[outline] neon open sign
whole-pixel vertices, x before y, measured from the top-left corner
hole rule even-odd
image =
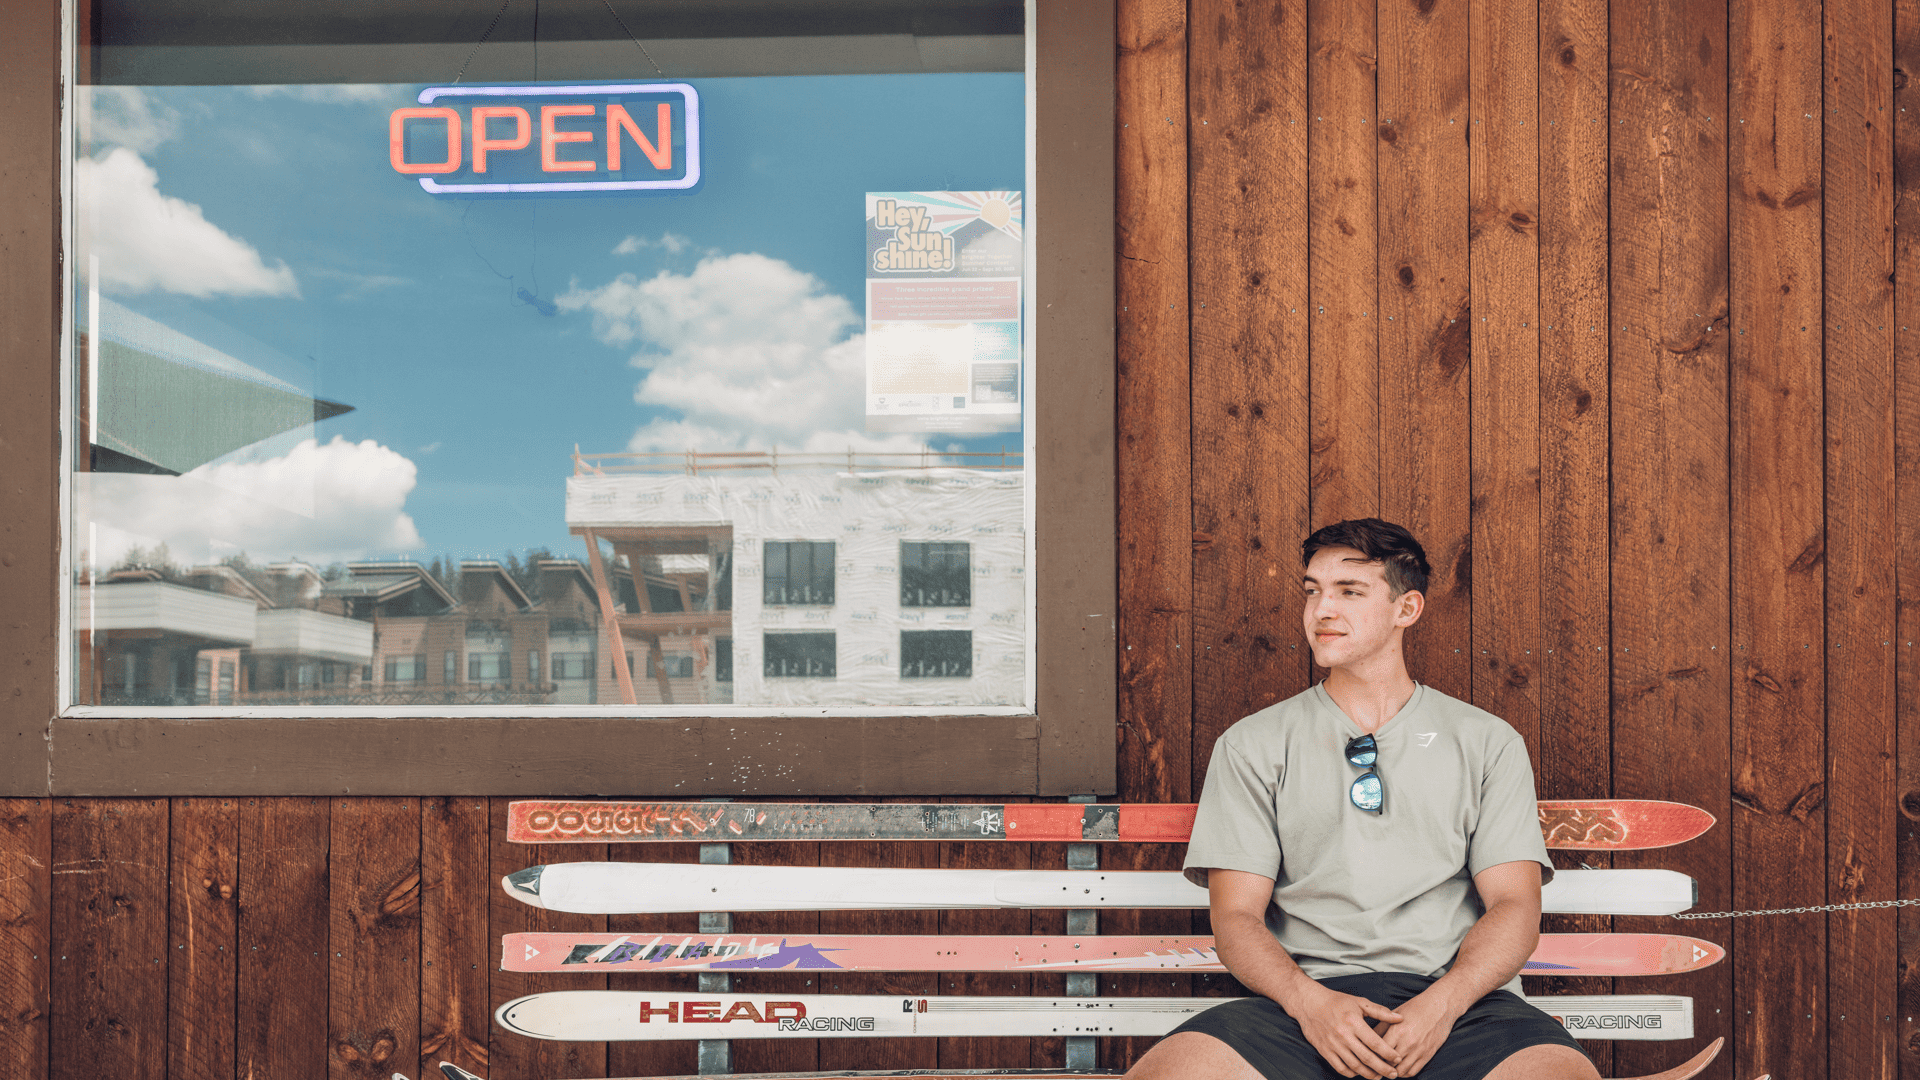
[[[437,86],[420,91],[420,106],[393,110],[389,121],[390,162],[397,173],[418,177],[422,189],[438,194],[492,194],[682,190],[695,187],[700,181],[699,98],[693,87],[683,83],[508,86]]]

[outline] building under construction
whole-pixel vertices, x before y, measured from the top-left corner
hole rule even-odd
[[[1028,679],[1025,493],[1019,455],[690,453],[577,455],[565,502],[568,528],[585,542],[615,683],[604,700],[641,704],[952,706],[1022,705]],[[623,604],[618,585],[623,571],[649,584]]]

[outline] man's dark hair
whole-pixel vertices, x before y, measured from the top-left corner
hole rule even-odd
[[[1410,591],[1426,592],[1431,569],[1422,546],[1406,528],[1374,517],[1344,521],[1326,526],[1312,533],[1302,544],[1302,566],[1308,565],[1319,550],[1332,547],[1343,547],[1359,550],[1369,561],[1384,563],[1384,576],[1394,597]]]

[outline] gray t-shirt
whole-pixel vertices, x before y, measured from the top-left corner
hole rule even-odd
[[[1484,911],[1471,876],[1500,863],[1531,860],[1541,864],[1543,883],[1553,875],[1540,828],[1531,767],[1522,737],[1500,718],[1421,684],[1406,705],[1375,733],[1385,798],[1381,814],[1359,810],[1348,800],[1349,785],[1364,771],[1345,760],[1344,745],[1363,733],[1319,685],[1233,724],[1215,744],[1184,865],[1187,878],[1205,887],[1208,867],[1238,870],[1276,879],[1266,925],[1308,976],[1318,979],[1373,970],[1438,975],[1449,969],[1467,932]],[[1520,993],[1518,976],[1504,988]]]

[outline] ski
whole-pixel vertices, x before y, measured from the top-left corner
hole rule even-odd
[[[507,1002],[494,1013],[497,1023],[508,1032],[544,1040],[596,1041],[850,1037],[1161,1036],[1191,1016],[1221,1003],[1219,998],[1136,998],[830,995],[680,994],[640,991],[577,990],[536,993]],[[1682,1040],[1693,1037],[1692,998],[1664,995],[1528,997],[1529,1001],[1582,1039],[1635,1040]]]
[[[502,936],[501,970],[523,972],[834,970],[906,972],[1092,970],[1112,972],[1185,971],[1224,972],[1211,937],[1037,936],[779,935],[775,936],[519,933]],[[1705,968],[1723,960],[1724,948],[1698,938],[1656,934],[1544,934],[1522,974],[1621,977],[1673,974]]]
[[[1120,1075],[1059,1070],[1038,1072],[1009,1070],[907,1070],[909,1071],[824,1072],[781,1074],[732,1074],[728,1080],[1124,1080]],[[1712,1043],[1684,1063],[1662,1072],[1625,1080],[1691,1080],[1715,1060],[1726,1040],[1717,1037]],[[441,1062],[439,1066],[445,1080],[484,1080],[478,1076],[451,1063]],[[649,1078],[628,1077],[620,1080],[717,1080],[709,1075]],[[1756,1080],[1770,1080],[1769,1075],[1764,1074]],[[395,1074],[395,1080],[407,1080],[400,1074]]]
[[[914,910],[1009,908],[1207,908],[1209,894],[1176,871],[983,870],[578,862],[529,867],[501,879],[506,894],[545,910],[599,914],[717,911],[769,911],[905,909]],[[1687,910],[1697,899],[1697,885],[1689,876],[1668,870],[1630,869],[1626,870],[1559,870],[1542,892],[1543,912],[1562,914],[1665,915]]]
[[[1196,810],[1193,804],[799,804],[613,802],[540,800],[514,802],[509,807],[508,838],[523,843],[881,840],[1002,840],[1043,842],[1187,842]],[[1538,803],[1542,831],[1549,847],[1566,850],[1641,850],[1675,845],[1696,838],[1712,827],[1716,819],[1704,810],[1681,803],[1639,800],[1551,800]]]

